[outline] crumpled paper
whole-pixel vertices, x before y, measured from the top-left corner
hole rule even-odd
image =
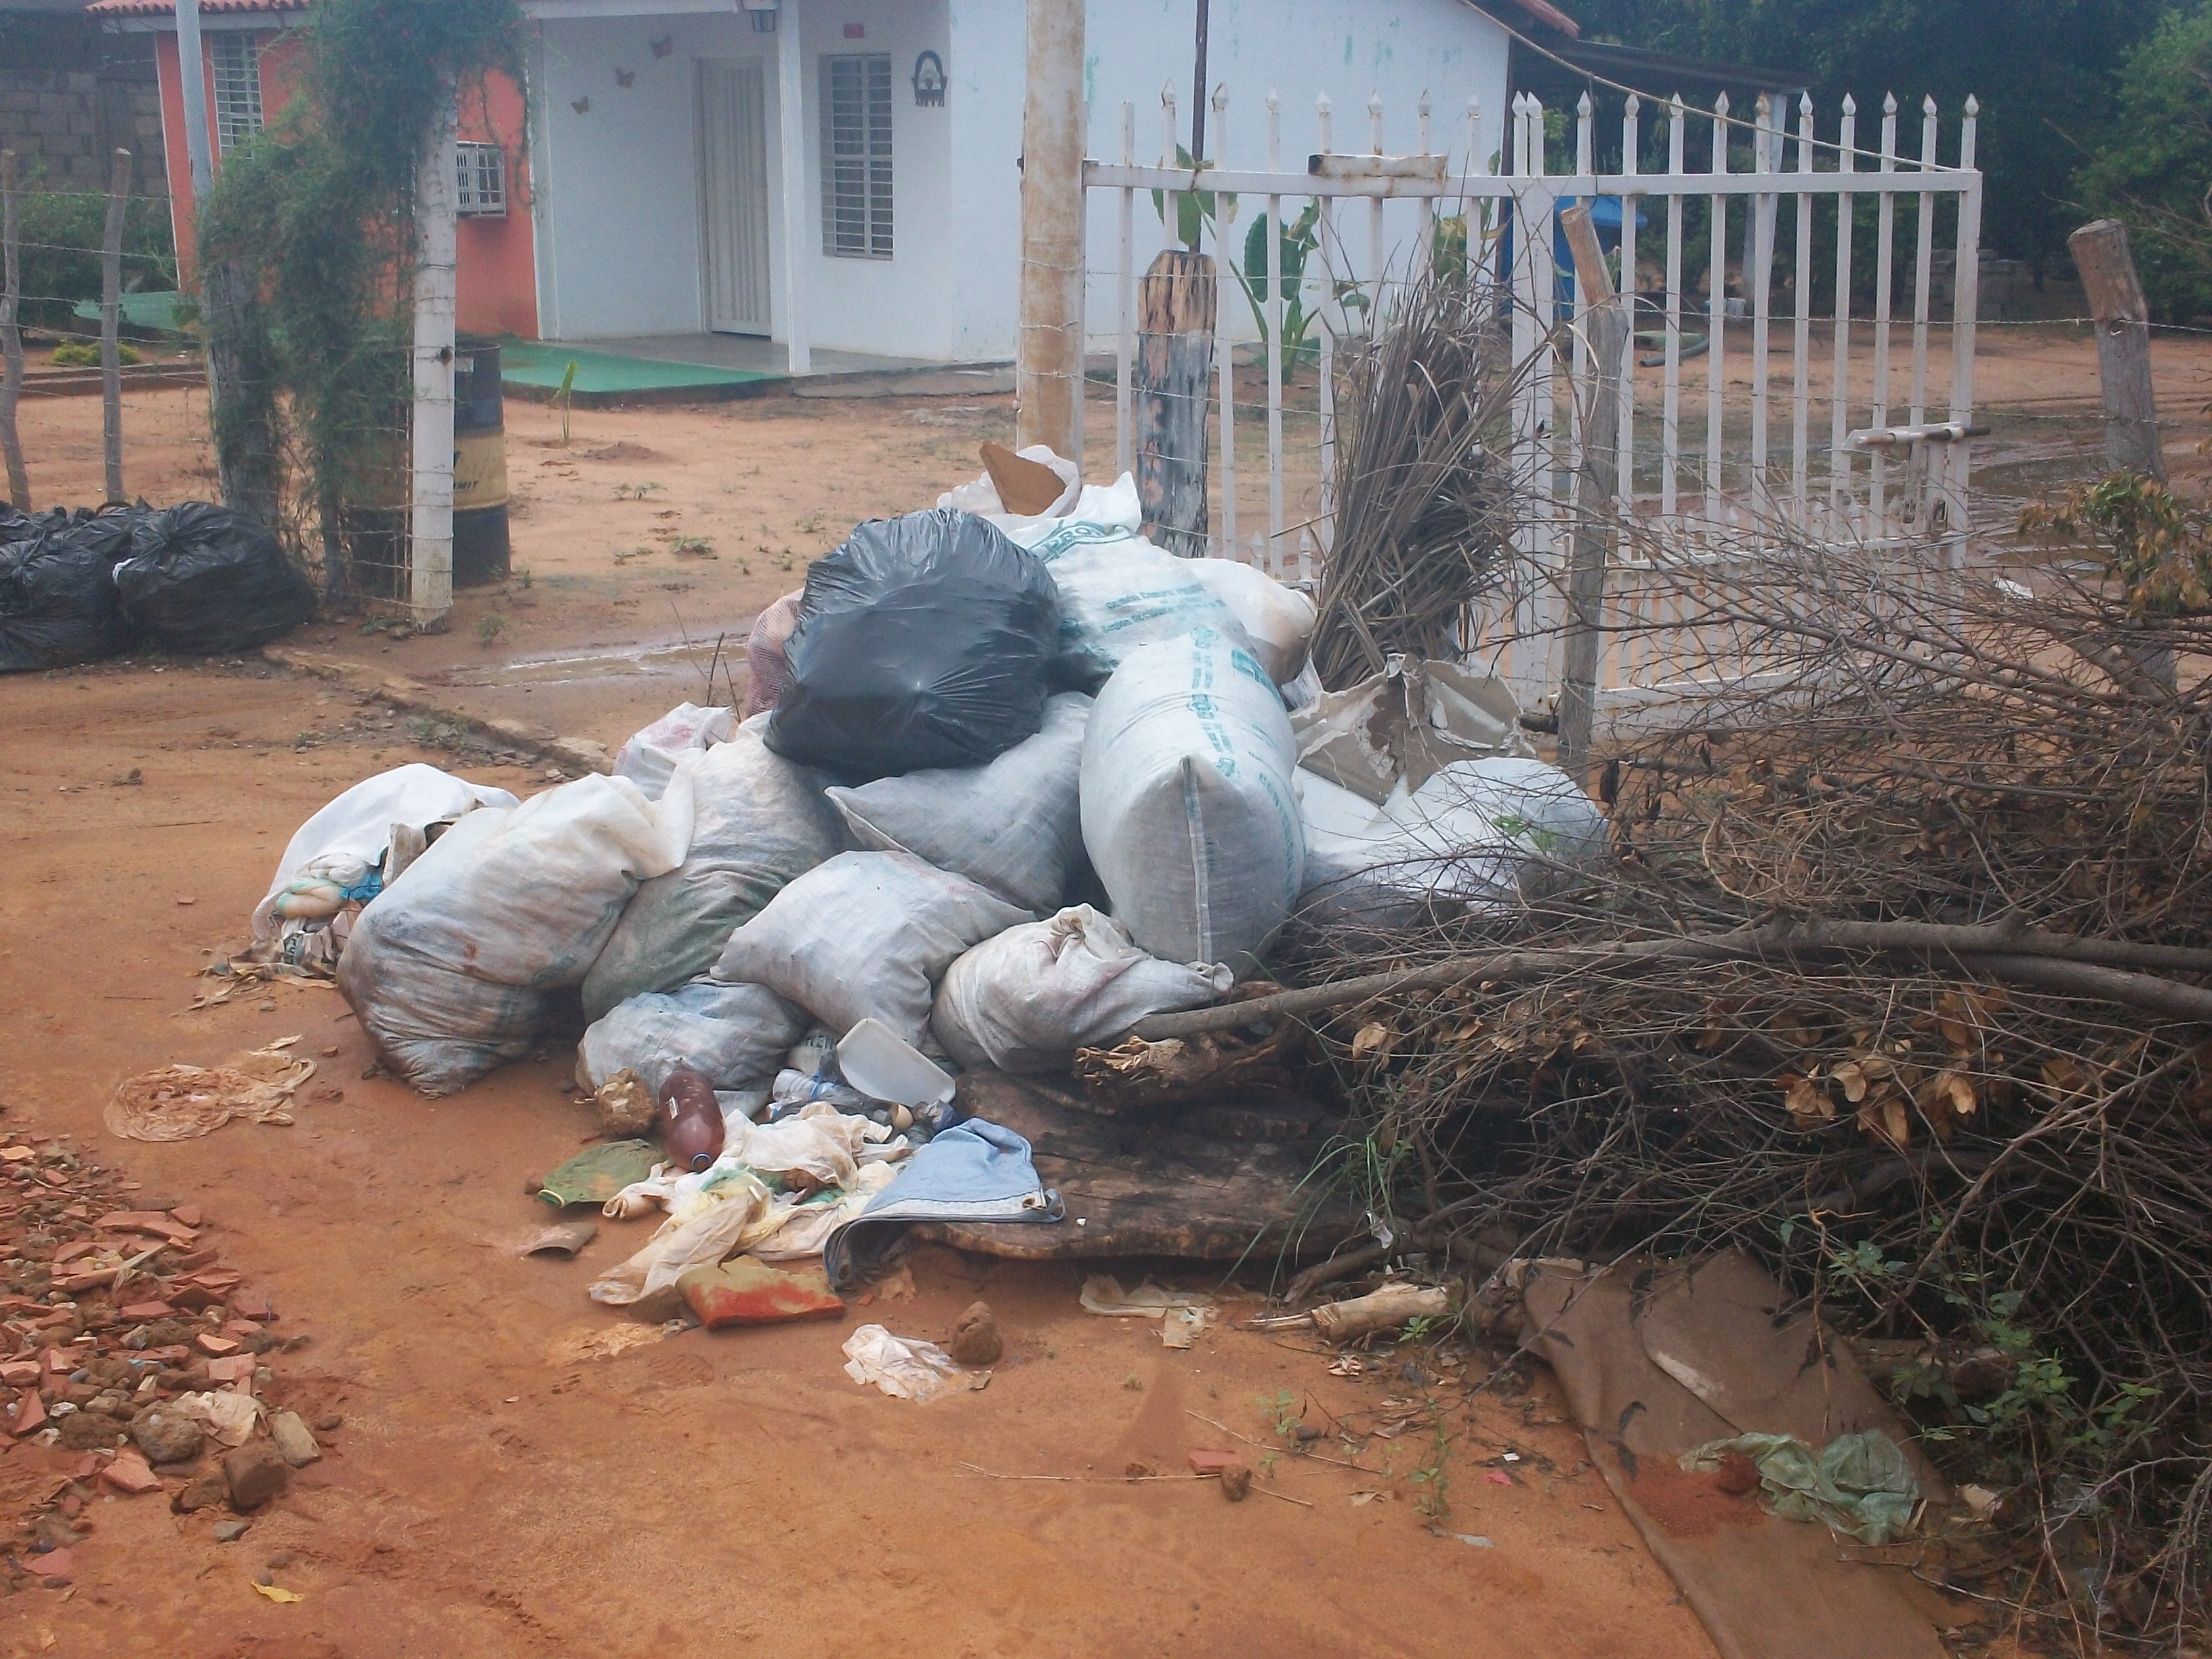
[[[189,1393],[177,1397],[172,1407],[180,1415],[200,1425],[210,1436],[225,1446],[234,1447],[243,1443],[252,1433],[264,1410],[262,1402],[252,1395],[225,1390]]]
[[[846,1372],[857,1384],[875,1386],[885,1395],[925,1403],[946,1393],[983,1389],[990,1380],[990,1370],[964,1371],[941,1346],[920,1340],[897,1337],[880,1325],[869,1324],[856,1328],[843,1346]]]
[[[1125,1291],[1115,1277],[1101,1274],[1086,1277],[1080,1292],[1080,1304],[1093,1314],[1110,1316],[1159,1318],[1163,1346],[1171,1349],[1188,1350],[1218,1315],[1207,1293],[1179,1291],[1146,1281],[1132,1291]]]
[[[237,1116],[265,1124],[290,1125],[295,1121],[289,1109],[294,1093],[316,1073],[316,1062],[287,1052],[300,1038],[295,1035],[249,1053],[234,1055],[215,1068],[174,1064],[135,1076],[121,1083],[103,1114],[106,1128],[118,1137],[149,1142],[173,1141],[206,1135]]]

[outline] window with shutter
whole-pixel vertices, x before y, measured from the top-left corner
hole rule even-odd
[[[825,255],[889,259],[893,254],[893,168],[891,65],[888,54],[824,55],[821,64],[823,232]]]

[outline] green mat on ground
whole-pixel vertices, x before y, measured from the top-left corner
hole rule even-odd
[[[780,378],[763,372],[660,361],[567,347],[559,343],[502,339],[501,369],[503,380],[557,391],[571,362],[577,367],[573,390],[586,394],[635,392],[659,388],[742,384]]]

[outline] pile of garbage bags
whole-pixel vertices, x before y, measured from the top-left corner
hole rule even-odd
[[[312,616],[316,599],[312,586],[257,520],[217,505],[190,501],[161,510],[139,506],[26,513],[0,501],[0,673],[53,668],[90,661],[141,646],[185,653],[216,654],[242,651],[275,638]]]
[[[1145,539],[1133,482],[1085,487],[1049,457],[1066,488],[1046,514],[1003,513],[987,477],[927,511],[862,525],[752,630],[752,710],[680,706],[623,744],[611,776],[585,776],[522,801],[418,766],[359,784],[299,831],[254,921],[261,959],[334,975],[387,1066],[427,1095],[446,1095],[540,1046],[562,1000],[581,998],[578,1082],[606,1103],[714,1099],[724,1128],[696,1171],[672,1164],[632,1196],[671,1209],[660,1253],[593,1293],[623,1303],[660,1291],[684,1266],[777,1237],[817,1248],[840,1225],[913,1206],[920,1175],[860,1174],[918,1158],[957,1127],[953,1079],[963,1066],[1047,1073],[1153,1015],[1226,997],[1295,913],[1387,929],[1439,902],[1502,915],[1606,855],[1604,819],[1572,780],[1534,758],[1503,684],[1453,665],[1397,662],[1363,685],[1325,691],[1308,665],[1312,601],[1250,566],[1172,557]],[[994,1159],[993,1213],[1048,1214],[1021,1149],[982,1127],[939,1161]],[[760,1160],[814,1121],[843,1148],[798,1203]]]

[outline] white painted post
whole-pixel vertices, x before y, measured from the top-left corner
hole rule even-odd
[[[1617,506],[1625,514],[1634,499],[1634,381],[1637,362],[1635,348],[1638,259],[1636,222],[1642,197],[1630,192],[1625,184],[1620,195],[1622,221],[1620,244],[1620,291],[1626,326],[1620,332],[1618,451],[1615,466]],[[1640,174],[1640,98],[1632,92],[1625,100],[1623,129],[1623,174],[1630,179]]]
[[[1913,365],[1910,419],[1914,427],[1923,424],[1925,420],[1934,234],[1935,193],[1923,189],[1918,195],[1916,256],[1913,340]],[[1924,95],[1920,166],[1923,173],[1937,166],[1938,107],[1932,95]]]
[[[799,0],[781,0],[776,21],[778,44],[777,72],[784,255],[784,320],[788,373],[793,376],[807,375],[811,370],[805,275],[809,264],[804,57]]]
[[[1237,248],[1232,229],[1235,210],[1233,202],[1216,193],[1215,254],[1220,270],[1217,283],[1216,353],[1219,392],[1218,441],[1221,455],[1221,489],[1220,541],[1221,556],[1235,560],[1239,556],[1236,491],[1233,356],[1231,295],[1238,291],[1234,277]],[[1217,83],[1211,100],[1215,128],[1211,146],[1217,168],[1227,171],[1226,127],[1227,94],[1224,82]]]
[[[1851,315],[1851,274],[1855,194],[1847,190],[1838,192],[1831,400],[1830,535],[1841,536],[1849,507],[1852,466],[1846,444],[1850,404],[1849,346]],[[1838,173],[1856,173],[1856,99],[1847,93],[1843,99],[1838,162]]]
[[[1777,197],[1763,191],[1753,198],[1751,223],[1752,251],[1745,275],[1749,291],[1752,331],[1749,497],[1753,513],[1762,520],[1771,510],[1771,492],[1766,474],[1769,443],[1769,392],[1771,308],[1771,282]],[[1754,173],[1764,175],[1776,170],[1774,108],[1769,94],[1761,93],[1754,106]]]
[[[1079,464],[1082,453],[1082,395],[1084,365],[1084,65],[1085,10],[1083,0],[1028,0],[1027,80],[1024,118],[1016,425],[1018,446],[1041,442]]]
[[[1972,425],[1974,352],[1978,299],[1978,240],[1981,206],[1980,184],[1977,179],[1959,197],[1953,309],[1950,418],[1962,427]],[[1963,439],[1946,447],[1947,487],[1954,505],[1955,526],[1964,528],[1972,440]],[[1966,100],[1960,139],[1960,168],[1971,173],[1976,167],[1978,100],[1971,94]]]
[[[1133,250],[1133,188],[1124,185],[1118,193],[1116,289],[1117,300],[1116,384],[1116,475],[1130,473],[1133,467],[1133,373],[1135,333],[1133,306],[1136,278]],[[1135,166],[1134,102],[1127,100],[1122,105],[1121,162],[1125,167]]]
[[[1807,510],[1809,400],[1809,313],[1812,283],[1812,195],[1801,191],[1796,201],[1796,234],[1794,266],[1795,309],[1793,343],[1792,505],[1797,528],[1803,530]],[[1797,140],[1797,161],[1800,175],[1809,176],[1814,171],[1814,107],[1809,93],[1801,94]]]
[[[410,483],[410,611],[418,629],[447,615],[453,605],[453,529],[457,244],[455,109],[448,99],[434,139],[428,147],[417,174]]]
[[[1385,307],[1386,258],[1384,204],[1379,196],[1370,199],[1369,228],[1370,298],[1365,321],[1365,331],[1371,339],[1378,332]],[[1383,155],[1383,106],[1378,89],[1371,90],[1369,103],[1370,155]]]
[[[1282,386],[1284,307],[1282,291],[1282,196],[1272,194],[1267,199],[1267,245],[1266,273],[1267,422],[1269,471],[1268,536],[1272,573],[1280,576],[1285,567],[1285,551],[1279,544],[1284,529]],[[1280,101],[1278,91],[1271,87],[1267,100],[1267,166],[1270,174],[1280,173]]]
[[[1318,401],[1319,441],[1318,514],[1315,538],[1325,555],[1330,538],[1330,520],[1334,507],[1334,345],[1341,319],[1341,306],[1334,301],[1336,245],[1333,198],[1324,196],[1318,198],[1318,235],[1316,251],[1322,258],[1316,318],[1320,335]],[[1333,112],[1330,100],[1325,91],[1316,97],[1317,140],[1322,155],[1334,153]],[[1302,548],[1302,565],[1309,561]]]
[[[1893,276],[1895,194],[1885,187],[1878,196],[1876,271],[1870,426],[1885,428],[1889,422],[1889,378]],[[1887,450],[1878,447],[1871,453],[1865,533],[1878,538],[1887,534]],[[1893,94],[1885,94],[1878,172],[1886,177],[1895,172],[1898,103]]]
[[[1708,384],[1705,516],[1709,523],[1718,525],[1722,517],[1723,399],[1724,383],[1724,339],[1727,196],[1714,193],[1711,198],[1707,376]],[[1729,173],[1728,117],[1729,100],[1724,89],[1716,97],[1712,125],[1712,149],[1710,172],[1717,176]]]
[[[1677,510],[1680,457],[1680,398],[1684,200],[1681,182],[1686,171],[1686,106],[1679,91],[1668,101],[1668,178],[1666,280],[1666,316],[1662,422],[1662,514],[1671,520]]]

